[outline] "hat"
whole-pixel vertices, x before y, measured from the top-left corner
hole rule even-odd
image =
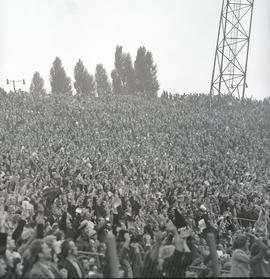
[[[95,225],[94,224],[94,223],[88,220],[83,220],[80,225],[79,228],[80,229],[82,229],[86,227],[89,227],[89,229],[93,229]]]
[[[209,186],[210,186],[210,183],[206,180],[205,182],[204,180],[204,185]]]
[[[200,207],[200,210],[205,211],[208,209],[202,204]]]
[[[113,196],[113,193],[109,191],[108,194],[109,197]]]

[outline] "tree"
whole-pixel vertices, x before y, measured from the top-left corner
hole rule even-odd
[[[79,59],[75,66],[74,71],[74,79],[75,77],[74,87],[79,95],[80,96],[95,96],[95,86],[94,77],[88,73],[87,69],[84,66],[81,60]]]
[[[96,86],[98,97],[103,97],[111,95],[112,91],[111,90],[111,85],[108,79],[108,76],[106,70],[103,66],[102,64],[97,64],[96,69],[95,76]]]
[[[113,69],[111,73],[112,83],[112,90],[114,95],[118,95],[122,93],[123,91],[122,83],[119,75],[116,70],[115,68],[114,71]]]
[[[119,84],[119,90],[118,94],[123,94],[124,92],[124,60],[123,47],[118,45],[116,46],[115,55],[115,63],[114,61],[115,69],[116,71],[120,81]],[[121,82],[121,87],[120,85]]]
[[[124,90],[126,94],[135,94],[136,90],[136,80],[135,71],[133,67],[131,57],[129,53],[127,53],[124,58]]]
[[[44,88],[44,79],[43,79],[38,71],[36,71],[33,75],[29,90],[30,94],[37,95],[42,95],[46,94],[46,90]]]
[[[58,94],[63,93],[72,94],[71,78],[70,80],[69,76],[68,78],[65,71],[62,65],[62,63],[59,57],[56,57],[53,63],[53,65],[50,71],[50,82],[52,90],[52,93]]]
[[[115,68],[115,72],[118,74],[113,73],[113,84],[117,84],[117,94],[134,94],[136,90],[136,82],[135,73],[130,54],[128,53],[124,53],[123,51],[123,47],[121,46],[116,46],[115,55],[115,63],[114,61]]]
[[[147,52],[145,47],[141,47],[137,49],[137,54],[135,62],[135,70],[136,80],[137,90],[141,92],[146,96],[151,97],[157,97],[157,93],[159,89],[159,83],[157,79],[157,66],[154,64],[152,54],[152,53],[148,51]]]
[[[147,67],[145,59],[146,50],[145,47],[141,47],[137,50],[137,54],[136,59],[134,65],[136,78],[136,82],[138,91],[145,93],[145,78],[147,74]]]
[[[0,95],[5,96],[3,95],[7,95],[7,93],[1,86],[0,89]]]

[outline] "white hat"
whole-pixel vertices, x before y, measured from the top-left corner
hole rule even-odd
[[[207,180],[205,182],[204,180],[204,184],[207,186],[210,186],[210,184]]]
[[[95,224],[94,226],[94,223],[88,220],[83,220],[80,225],[79,228],[79,229],[85,226],[89,228],[90,230],[94,228]]]
[[[200,207],[200,208],[202,211],[206,211],[208,209],[202,204]]]
[[[113,196],[113,193],[109,191],[108,194],[109,197]]]

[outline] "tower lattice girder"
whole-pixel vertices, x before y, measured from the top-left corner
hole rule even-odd
[[[234,95],[239,98],[244,98],[246,85],[246,78],[248,58],[250,38],[252,19],[254,0],[223,0],[220,19],[218,35],[213,68],[210,92],[211,97],[214,95]]]

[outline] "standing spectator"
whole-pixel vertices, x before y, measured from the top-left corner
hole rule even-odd
[[[250,275],[250,259],[248,255],[247,256],[248,247],[249,241],[248,243],[248,238],[244,235],[238,235],[234,241],[233,246],[234,250],[232,256],[231,277],[249,277]]]
[[[30,268],[29,277],[30,279],[47,278],[54,279],[55,277],[53,273],[50,269],[49,266],[50,266],[49,262],[51,261],[51,250],[48,246],[44,241],[45,240],[37,239],[32,242],[32,243],[30,247],[31,259],[33,263],[33,265],[31,269]]]
[[[66,269],[68,273],[67,278],[84,278],[84,275],[83,268],[77,258],[78,253],[77,252],[77,248],[73,240],[71,239],[67,239],[62,243],[61,250],[62,250],[61,257],[62,257],[59,263],[59,269],[65,268]]]
[[[270,277],[270,267],[269,262],[265,262],[265,258],[267,250],[267,246],[265,245],[261,239],[256,239],[254,243],[252,244],[251,249],[251,256],[250,260],[251,272],[251,277]]]

